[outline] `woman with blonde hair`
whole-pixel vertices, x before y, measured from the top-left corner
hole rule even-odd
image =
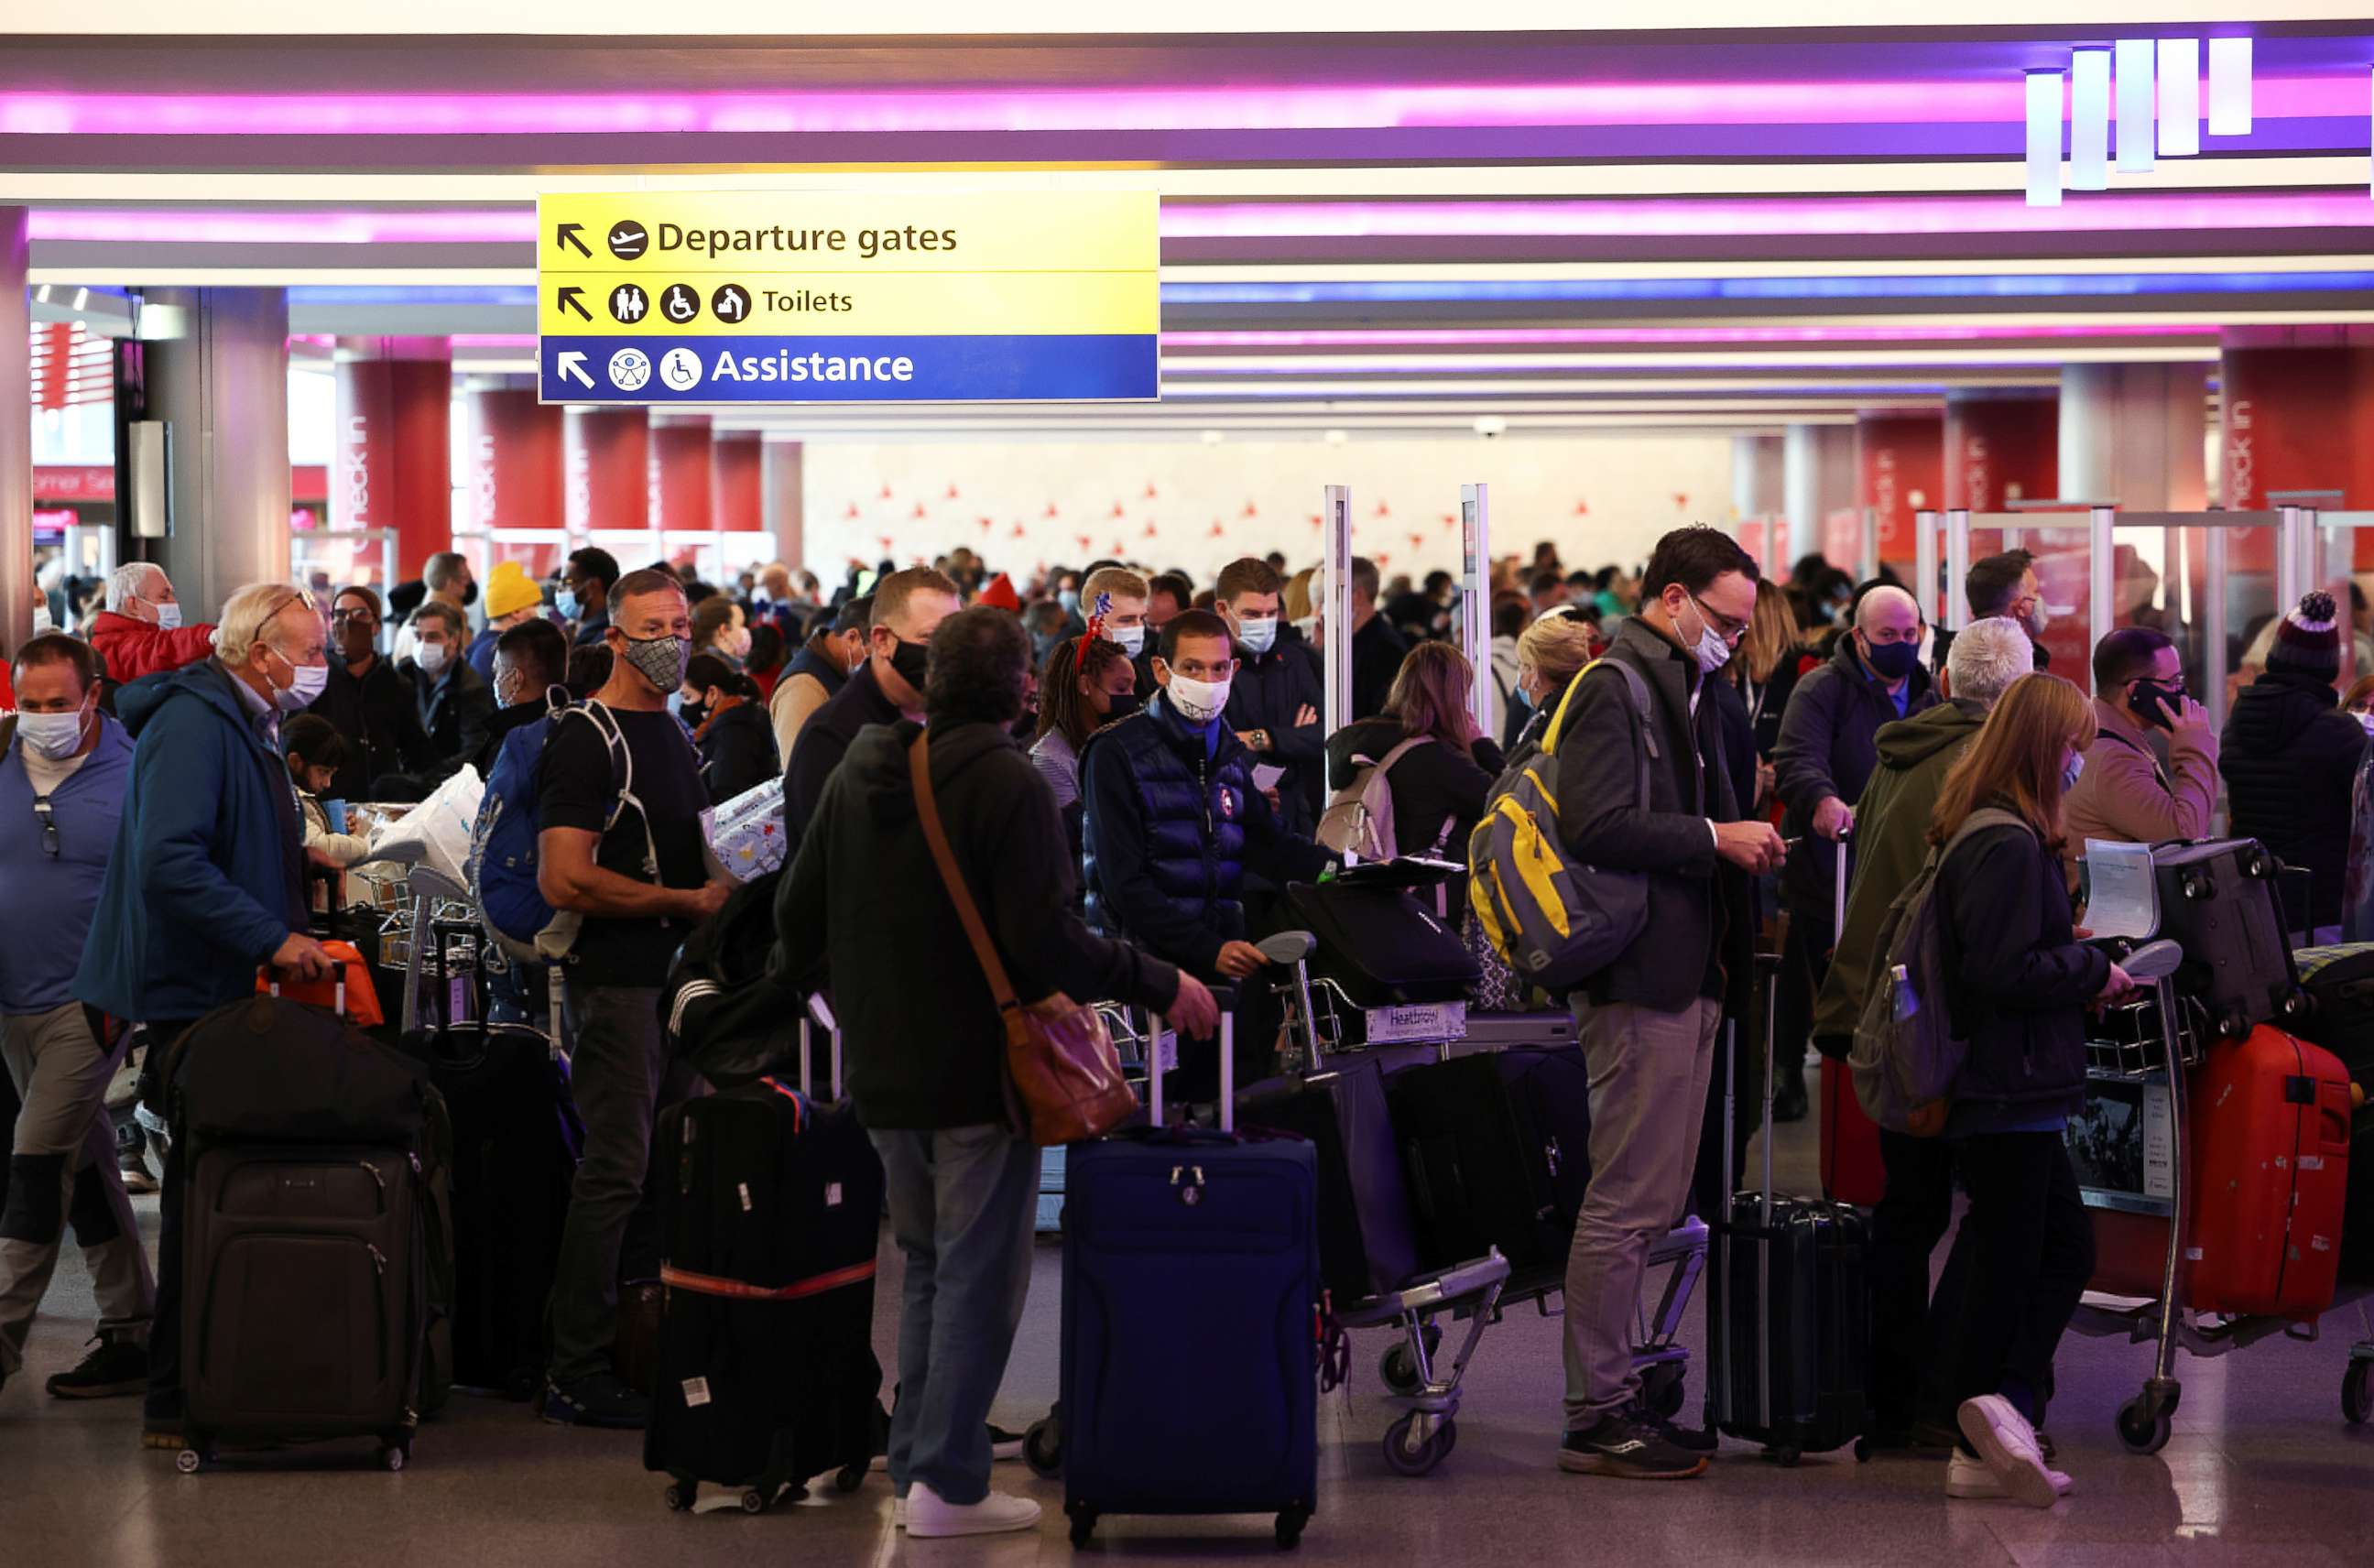
[[[1946,1474],[1948,1497],[2004,1497],[2047,1508],[2068,1490],[2068,1478],[2046,1468],[2036,1434],[2054,1353],[2094,1267],[2093,1232],[2063,1138],[2067,1118],[2080,1108],[2086,1079],[2086,1008],[2127,994],[2133,983],[2105,951],[2077,941],[2062,860],[2064,798],[2098,731],[2092,702],[2066,679],[2036,673],[2013,682],[1944,782],[1928,836],[1943,854],[1933,881],[1948,1025],[1968,1048],[1944,1129],[1971,1204],[1955,1243],[1969,1287],[1957,1326],[1944,1338],[1953,1355],[1948,1375],[1961,1435]]]
[[[1510,750],[1512,756],[1529,745],[1538,745],[1572,679],[1606,646],[1596,627],[1577,614],[1550,614],[1533,622],[1517,638],[1518,678],[1514,695],[1531,710]]]

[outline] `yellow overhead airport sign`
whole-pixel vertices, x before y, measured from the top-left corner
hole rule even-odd
[[[539,364],[546,402],[602,403],[1153,399],[1158,391],[1158,203],[1153,193],[1028,191],[995,194],[678,193],[547,195],[539,201]]]

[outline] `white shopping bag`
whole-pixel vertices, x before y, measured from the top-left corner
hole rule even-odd
[[[711,872],[744,883],[781,868],[786,861],[787,843],[783,821],[782,780],[778,776],[703,812],[701,821]]]
[[[468,886],[465,869],[473,831],[484,794],[484,784],[474,766],[464,764],[425,799],[373,834],[367,861],[383,860],[428,867],[460,885]]]

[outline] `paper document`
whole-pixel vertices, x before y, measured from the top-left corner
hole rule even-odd
[[[1252,777],[1256,789],[1264,793],[1275,787],[1282,777],[1285,771],[1282,766],[1256,762],[1252,771]]]
[[[2090,890],[2086,924],[2096,937],[2118,937],[2139,940],[2147,939],[2157,935],[2158,924],[2152,852],[2149,845],[2089,840],[2085,846]]]

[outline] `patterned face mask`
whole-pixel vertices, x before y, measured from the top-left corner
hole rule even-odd
[[[664,692],[676,692],[681,686],[690,655],[690,643],[688,638],[670,635],[643,639],[627,638],[626,658],[654,688]]]

